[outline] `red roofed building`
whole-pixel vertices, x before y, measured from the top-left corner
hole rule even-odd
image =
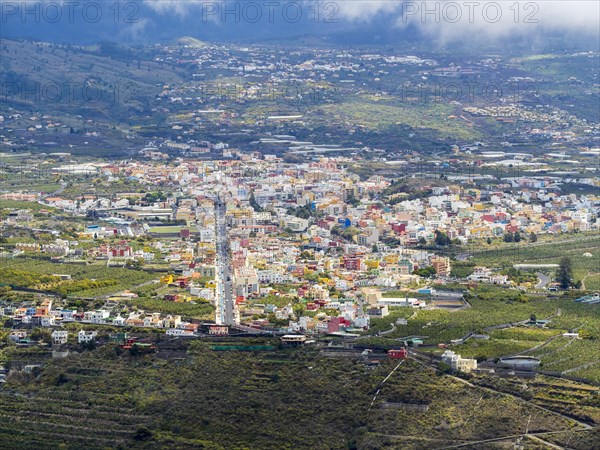
[[[507,233],[508,232],[511,233],[515,233],[519,231],[519,227],[515,225],[507,225],[505,229]]]
[[[327,325],[328,329],[328,333],[331,333],[340,331],[340,327],[346,327],[350,326],[351,322],[339,316],[337,317],[332,317],[328,323]]]
[[[398,234],[401,234],[405,232],[406,230],[406,224],[402,223],[397,223],[399,224],[392,224],[391,227],[394,232]]]
[[[407,351],[404,347],[400,349],[390,349],[388,352],[388,356],[393,359],[405,359],[408,355]]]
[[[343,265],[346,270],[360,270],[361,268],[361,258],[355,255],[347,255],[349,256],[344,256],[344,258]]]

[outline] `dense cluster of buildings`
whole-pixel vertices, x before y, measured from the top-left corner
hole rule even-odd
[[[54,196],[37,199],[47,207],[54,207],[88,219],[72,240],[55,238],[43,243],[17,242],[12,254],[44,253],[57,259],[106,260],[108,265],[158,265],[166,274],[160,277],[160,284],[173,288],[160,297],[165,301],[209,301],[216,305],[216,254],[215,199],[218,194],[224,199],[232,277],[233,295],[243,321],[256,327],[276,327],[305,332],[331,332],[368,328],[370,318],[386,316],[389,306],[425,307],[425,302],[379,298],[364,288],[389,289],[414,289],[453,278],[451,260],[440,253],[447,244],[463,245],[511,235],[523,237],[599,230],[599,199],[589,195],[562,194],[542,188],[550,181],[541,179],[542,187],[531,183],[527,178],[454,182],[439,180],[427,187],[428,195],[414,198],[395,187],[389,179],[376,175],[361,179],[346,168],[352,160],[345,157],[329,157],[303,163],[287,163],[278,157],[251,153],[236,161],[177,160],[175,164],[155,161],[97,164],[97,175],[110,182],[126,179],[154,188],[146,194],[122,192],[111,196],[89,195],[73,198]],[[486,267],[476,267],[468,279],[509,285],[508,277]],[[112,323],[125,322],[153,326],[175,318],[113,317]],[[28,213],[17,210],[17,216]]]

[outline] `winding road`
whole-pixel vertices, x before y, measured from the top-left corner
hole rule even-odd
[[[551,278],[547,275],[541,272],[538,272],[537,274],[539,281],[535,288],[539,289],[543,289],[547,287],[546,286],[550,284],[551,280]]]

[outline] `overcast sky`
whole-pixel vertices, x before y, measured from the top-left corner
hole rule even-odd
[[[131,0],[121,0],[118,20],[114,19],[116,1],[100,0],[94,2],[102,8],[102,20],[96,24],[82,17],[82,7],[91,0],[78,0],[74,16],[74,23],[67,23],[67,7],[63,6],[61,23],[54,23],[47,19],[55,12],[52,8],[44,9],[44,4],[65,4],[65,0],[0,0],[2,7],[1,28],[5,28],[4,34],[15,35],[20,32],[38,38],[46,32],[66,37],[72,32],[74,36],[83,31],[92,37],[106,38],[107,28],[116,40],[124,36],[149,40],[162,36],[191,35],[205,39],[217,30],[216,37],[236,38],[251,35],[276,37],[291,33],[324,34],[341,29],[367,33],[394,31],[398,33],[420,31],[422,36],[438,43],[500,40],[508,37],[539,36],[549,33],[564,33],[566,37],[587,35],[591,41],[598,40],[600,33],[600,0],[547,0],[529,1],[507,0],[490,1],[484,0],[433,0],[420,1],[378,0],[245,0],[136,0],[135,10],[131,9]],[[23,13],[26,5],[41,5],[41,20]],[[302,17],[297,21],[293,18],[299,13]],[[256,14],[260,14],[260,20],[254,21]],[[131,15],[132,21],[124,20]]]

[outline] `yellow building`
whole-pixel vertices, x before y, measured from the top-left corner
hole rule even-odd
[[[174,282],[174,279],[172,274],[167,274],[169,275],[161,276],[160,279],[160,283],[165,284],[170,284]]]
[[[393,264],[397,264],[399,258],[397,254],[392,254],[384,256],[384,258],[385,262],[390,265]]]
[[[380,265],[380,262],[376,260],[366,260],[365,263],[368,270],[371,270],[378,269]]]

